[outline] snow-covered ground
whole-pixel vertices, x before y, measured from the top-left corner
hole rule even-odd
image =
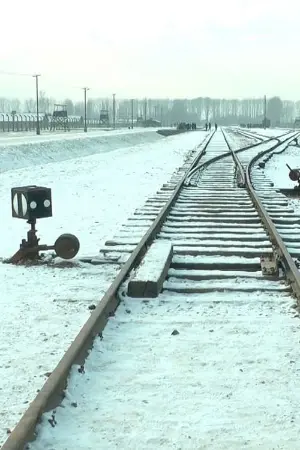
[[[300,148],[295,146],[289,146],[287,150],[282,153],[277,155],[275,153],[266,164],[264,171],[266,175],[266,177],[273,181],[275,187],[282,188],[292,189],[298,184],[289,179],[289,170],[286,165],[287,164],[293,169],[300,168]],[[300,214],[300,198],[287,198],[289,205],[293,208],[296,213]]]
[[[182,163],[186,154],[203,140],[207,133],[198,131],[163,139],[151,131],[157,142],[147,143],[147,133],[140,133],[141,139],[137,145],[125,146],[129,139],[123,141],[123,148],[116,150],[111,142],[98,146],[98,154],[82,157],[76,157],[81,153],[85,155],[97,152],[96,144],[85,138],[78,143],[72,160],[74,141],[59,140],[51,157],[59,162],[48,162],[53,142],[44,143],[43,151],[36,144],[19,153],[16,147],[5,160],[7,148],[0,149],[1,165],[2,169],[0,191],[1,220],[0,225],[0,258],[10,257],[19,247],[21,239],[26,237],[27,225],[25,221],[11,218],[10,188],[30,184],[38,184],[52,188],[54,218],[38,220],[37,228],[41,243],[52,244],[61,233],[70,232],[78,236],[81,243],[80,255],[96,254],[106,239],[112,237],[137,207],[142,206],[147,197],[154,194],[160,187]],[[13,428],[17,421],[66,350],[90,314],[87,306],[97,303],[115,276],[117,269],[113,267],[93,266],[81,264],[72,267],[48,266],[26,268],[0,264],[0,301],[2,313],[0,317],[0,379],[0,446],[6,438],[6,428]],[[12,171],[14,165],[23,168]]]
[[[278,155],[274,154],[266,164],[264,171],[267,177],[271,179],[274,183],[274,186],[280,188],[293,188],[297,184],[289,179],[289,170],[286,165],[287,164],[292,168],[300,168],[300,148],[295,146],[289,146],[288,149]]]
[[[299,449],[299,384],[300,380],[299,361],[299,319],[295,317],[295,310],[291,308],[292,300],[281,293],[260,294],[252,293],[222,293],[183,295],[167,292],[146,303],[140,299],[126,299],[120,306],[115,317],[111,318],[103,333],[103,340],[96,339],[94,349],[85,364],[85,374],[80,374],[74,366],[63,408],[58,408],[55,416],[57,424],[53,429],[44,417],[37,439],[30,448],[34,450],[77,450],[182,449],[186,450],[207,449],[220,450]]]
[[[104,340],[96,343],[96,349],[86,366],[87,381],[80,394],[70,391],[71,401],[76,401],[80,407],[69,406],[70,399],[66,399],[66,409],[59,409],[58,428],[44,427],[34,450],[105,448],[109,450],[118,448],[180,448],[193,450],[197,448],[235,449],[280,448],[288,450],[296,447],[299,437],[297,422],[297,404],[293,396],[298,374],[297,333],[298,326],[289,308],[290,302],[275,293],[265,297],[246,294],[234,296],[207,295],[201,304],[195,295],[191,302],[183,304],[182,297],[168,293],[159,301],[153,300],[147,304],[128,298],[105,330]],[[100,154],[56,163],[44,164],[48,160],[35,149],[28,155],[30,168],[15,170],[1,174],[0,203],[2,210],[0,256],[6,257],[12,254],[26,233],[27,223],[10,218],[10,187],[38,182],[53,189],[54,218],[39,221],[38,228],[42,243],[52,243],[61,232],[73,232],[81,239],[81,255],[96,253],[105,240],[113,236],[127,217],[164,183],[181,163],[186,152],[200,142],[206,133],[197,132],[166,139],[158,138],[158,142],[120,149],[109,153],[102,149]],[[6,428],[12,428],[71,342],[89,315],[88,306],[98,301],[115,275],[116,268],[82,265],[75,267],[22,267],[0,266],[1,302],[5,314],[1,315],[0,416],[0,446],[6,437]],[[75,432],[78,416],[91,400],[93,389],[103,392],[105,402],[93,398],[95,407],[92,415],[87,418],[80,437]],[[143,363],[150,354],[156,374],[150,387]],[[57,161],[67,151],[72,158],[71,148],[62,142],[61,154],[57,148]],[[95,443],[93,430],[100,427],[106,431]],[[187,344],[179,354],[177,340],[183,336]],[[177,336],[170,336],[175,327],[181,333]],[[175,391],[181,373],[180,391]],[[252,360],[254,343],[257,357]],[[228,354],[225,360],[215,355]],[[166,423],[169,437],[164,437]],[[281,396],[273,395],[281,390]]]
[[[68,382],[67,396],[55,413],[56,426],[52,427],[47,420],[51,413],[45,414],[36,441],[29,447],[33,450],[100,449],[111,450],[126,449],[182,449],[186,450],[207,449],[220,450],[295,449],[299,448],[299,411],[300,391],[297,387],[300,381],[299,317],[285,281],[270,281],[259,272],[260,278],[253,280],[253,270],[247,270],[247,279],[242,279],[241,274],[235,271],[235,279],[215,281],[212,269],[207,280],[201,270],[185,268],[190,275],[202,272],[203,279],[197,281],[199,287],[229,286],[237,291],[188,294],[170,292],[171,276],[164,285],[167,289],[156,299],[133,299],[122,295],[123,300],[114,317],[110,318],[101,338],[96,338],[93,350],[85,363],[85,373],[79,373],[75,365]],[[220,240],[226,238],[226,231],[221,225],[219,214],[236,215],[233,220],[245,220],[239,230],[232,225],[231,231],[241,231],[250,218],[258,214],[242,208],[247,205],[247,193],[237,188],[232,200],[234,164],[224,161],[203,173],[204,188],[197,193],[196,187],[191,188],[190,198],[205,198],[209,202],[226,200],[229,210],[237,200],[241,202],[241,212],[215,213],[208,223],[189,219],[189,228],[203,225],[194,236],[195,242],[205,226],[210,230],[219,223]],[[216,267],[228,257],[215,255],[205,256],[205,251],[201,250],[199,256],[184,255],[174,257],[172,262],[197,260],[213,262]],[[221,168],[226,175],[218,186],[228,194],[214,196],[215,177]],[[250,244],[259,246],[259,252],[265,250],[262,242],[252,241],[253,232],[248,237]],[[251,285],[256,287],[256,292],[246,293],[237,290]],[[231,246],[225,253],[235,252],[238,239],[233,237]],[[197,284],[183,276],[185,287]],[[172,212],[174,226],[174,213],[185,206],[176,206]],[[241,254],[249,242],[244,239],[244,247],[240,246]],[[199,215],[209,214],[199,206]],[[208,251],[221,249],[211,244]],[[184,195],[187,200],[189,196],[187,187]],[[262,231],[259,223],[255,223],[256,228]],[[270,291],[259,292],[259,287]],[[236,260],[240,257],[229,257]]]

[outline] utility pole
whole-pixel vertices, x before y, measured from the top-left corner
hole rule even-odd
[[[115,98],[116,94],[113,94],[113,129],[115,129],[116,121],[115,122],[116,117],[116,113],[115,102]]]
[[[84,92],[84,132],[87,132],[87,91],[90,89],[87,87],[85,87],[83,88]]]
[[[133,113],[133,103],[134,101],[135,100],[131,99],[131,126],[133,130],[133,116],[134,118]]]
[[[266,94],[264,97],[264,129],[266,129],[267,112],[267,107]]]
[[[147,116],[147,100],[145,97],[144,104],[144,122],[146,122]]]
[[[38,77],[42,75],[38,74],[36,74],[32,76],[35,78],[36,78],[36,112],[37,116],[36,127],[36,134],[39,135],[40,135],[40,131],[39,114],[39,99],[38,82]]]

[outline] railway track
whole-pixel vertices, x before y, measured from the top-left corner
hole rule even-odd
[[[248,138],[251,138],[261,142],[268,140],[268,137],[260,134],[248,132],[243,130],[239,130],[238,129],[239,133]]]
[[[201,150],[202,157],[193,161],[194,169],[175,187],[170,185],[171,195],[159,194],[149,202],[109,245],[110,252],[123,258],[121,271],[85,326],[3,446],[3,450],[22,449],[33,437],[39,418],[46,411],[36,439],[30,446],[33,450],[47,449],[142,448],[220,448],[257,448],[258,444],[270,445],[272,438],[265,432],[270,429],[277,444],[286,443],[273,423],[283,418],[284,432],[288,429],[289,445],[298,439],[298,427],[295,419],[297,395],[289,386],[299,380],[298,372],[292,363],[299,340],[296,331],[294,303],[291,293],[299,297],[300,277],[292,258],[298,256],[298,247],[293,245],[287,249],[278,234],[278,227],[282,236],[299,223],[282,198],[278,203],[268,181],[263,178],[254,158],[260,150],[266,152],[287,144],[296,133],[290,133],[279,138],[283,144],[270,140],[242,151],[232,152],[221,132],[216,132]],[[139,272],[132,272],[154,238],[156,243],[172,244],[173,254],[162,292],[157,299],[137,300],[128,296],[129,283]],[[266,276],[262,274],[260,258],[261,254],[274,255],[280,263],[279,272]],[[72,364],[74,363],[64,401],[61,396]],[[95,338],[94,349],[85,361],[87,351]],[[251,178],[258,195],[251,186]],[[116,316],[115,310],[121,300]]]

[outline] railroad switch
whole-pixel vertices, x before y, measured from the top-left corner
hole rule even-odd
[[[298,186],[295,186],[294,189],[299,189],[300,187],[300,169],[292,169],[287,163],[286,165],[290,171],[289,173],[289,177],[292,181],[297,182],[298,182]]]
[[[18,187],[11,189],[11,194],[12,218],[26,219],[31,228],[27,233],[27,239],[22,239],[19,250],[10,258],[5,263],[19,264],[36,261],[40,259],[39,251],[55,250],[56,255],[64,259],[71,259],[78,253],[80,246],[78,238],[71,234],[63,234],[59,236],[53,245],[39,245],[40,239],[37,237],[36,222],[38,218],[43,218],[52,217],[52,204],[51,189],[44,187],[34,185]]]

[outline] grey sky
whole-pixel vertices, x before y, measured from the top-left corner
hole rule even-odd
[[[109,96],[114,92],[120,97],[190,97],[203,96],[237,98],[248,96],[260,97],[265,93],[269,96],[278,95],[286,99],[300,99],[299,48],[300,35],[298,15],[300,11],[299,0],[288,0],[281,2],[274,0],[217,0],[213,1],[193,0],[186,2],[163,0],[116,0],[112,1],[92,0],[81,2],[74,0],[15,0],[1,3],[1,16],[9,18],[1,23],[0,70],[6,72],[41,73],[40,88],[58,99],[70,97],[76,100],[82,98],[81,86],[87,85],[92,89],[90,96]],[[23,98],[34,95],[34,81],[31,77],[0,75],[0,96],[17,97]]]

